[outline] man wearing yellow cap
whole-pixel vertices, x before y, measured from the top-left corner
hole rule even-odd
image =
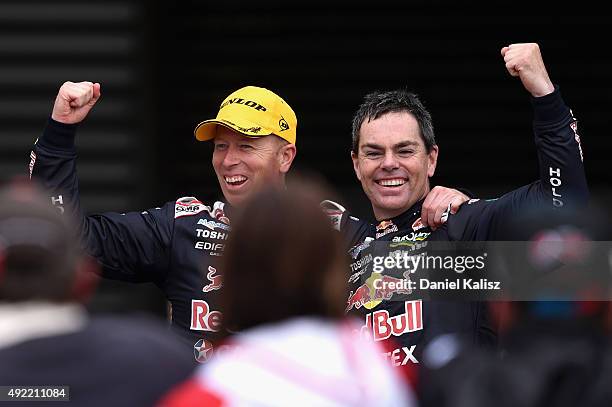
[[[285,177],[296,154],[296,136],[297,118],[291,107],[281,98],[267,89],[251,86],[247,86],[229,95],[221,105],[217,118],[201,122],[195,129],[195,136],[199,141],[214,140],[213,165],[224,196],[231,205],[238,205],[247,198],[252,191],[264,185],[276,184],[284,185]],[[273,134],[277,137],[264,137]]]
[[[88,82],[66,82],[59,90],[48,124],[31,152],[30,175],[42,181],[54,194],[51,199],[61,210],[81,219],[82,237],[89,252],[103,265],[103,277],[133,282],[153,282],[162,290],[172,307],[172,323],[193,347],[196,360],[201,362],[208,359],[222,322],[216,294],[223,284],[217,264],[230,230],[231,206],[238,206],[262,185],[284,185],[285,177],[296,155],[296,115],[284,100],[269,90],[251,86],[240,89],[228,96],[222,103],[216,118],[199,123],[194,133],[198,140],[214,140],[212,162],[226,202],[203,202],[194,197],[183,197],[143,212],[109,213],[84,217],[80,209],[74,140],[77,124],[83,120],[100,97],[100,84]]]

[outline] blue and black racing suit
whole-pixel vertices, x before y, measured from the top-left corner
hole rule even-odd
[[[171,305],[172,325],[195,346],[197,360],[200,354],[205,359],[209,348],[217,339],[221,321],[217,295],[222,284],[220,271],[217,266],[230,230],[230,209],[222,202],[202,202],[194,197],[183,197],[160,206],[140,212],[120,213],[108,213],[85,216],[80,206],[76,164],[77,154],[74,142],[77,125],[67,125],[49,119],[47,126],[32,150],[30,167],[31,177],[40,181],[53,193],[51,200],[58,207],[80,221],[81,237],[89,254],[95,257],[101,264],[103,277],[132,282],[152,282],[160,288]]]
[[[420,218],[422,200],[397,217],[382,220],[376,225],[371,225],[352,216],[341,207],[328,202],[326,208],[335,220],[336,227],[343,233],[351,257],[350,292],[346,311],[355,312],[364,319],[361,333],[374,340],[385,340],[389,338],[399,347],[387,354],[395,366],[418,362],[425,344],[438,335],[449,333],[462,334],[470,338],[476,344],[495,344],[496,334],[484,303],[479,301],[399,300],[408,290],[383,288],[376,279],[387,278],[373,270],[373,257],[381,256],[380,246],[390,254],[403,244],[426,241],[479,241],[504,240],[505,224],[525,211],[535,208],[575,209],[586,204],[589,195],[582,160],[582,152],[575,119],[556,88],[552,94],[537,98],[531,98],[534,115],[533,126],[539,164],[539,180],[506,194],[495,200],[471,200],[462,206],[456,215],[451,215],[442,227],[434,231],[422,224]]]

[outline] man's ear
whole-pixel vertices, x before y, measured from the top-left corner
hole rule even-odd
[[[428,177],[432,177],[434,175],[437,163],[438,153],[439,153],[439,149],[437,145],[433,145],[435,146],[432,146],[431,150],[428,154],[428,169],[427,171]]]
[[[360,173],[358,157],[357,153],[355,151],[351,151],[351,158],[353,163],[353,167],[357,178],[360,182],[361,181],[361,177]]]
[[[294,159],[297,153],[297,149],[295,144],[286,144],[280,148],[278,156],[279,160],[280,171],[285,174],[288,172]]]

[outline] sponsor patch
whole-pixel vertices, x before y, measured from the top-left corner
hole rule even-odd
[[[196,241],[194,245],[194,248],[200,250],[210,251],[209,255],[219,255],[219,257],[224,250],[224,246],[226,246],[222,243],[217,243],[205,241]]]
[[[349,277],[348,282],[353,283],[357,281],[359,277],[365,273],[368,269],[368,265],[374,260],[372,254],[368,254],[360,259],[350,264],[350,269],[353,274]]]
[[[380,310],[366,314],[365,324],[361,328],[360,332],[363,337],[377,341],[385,340],[392,336],[400,337],[404,334],[414,332],[423,329],[422,304],[422,300],[405,301],[404,313],[394,316],[390,316],[388,310]]]
[[[374,239],[370,237],[366,237],[364,241],[358,245],[355,246],[349,250],[349,253],[353,259],[357,259],[361,251],[365,250],[370,244]]]
[[[392,243],[390,245],[391,248],[394,248],[402,246],[407,246],[412,247],[414,242],[422,241],[426,240],[431,233],[429,232],[412,232],[407,235],[401,236],[397,236],[392,239]]]
[[[227,232],[223,232],[206,229],[202,229],[198,228],[196,230],[196,236],[199,238],[205,238],[219,240],[225,240],[229,237],[229,233]]]
[[[280,130],[281,132],[289,129],[290,127],[286,120],[281,115],[281,119],[279,120],[279,124]]]
[[[192,300],[191,323],[190,330],[217,332],[221,329],[221,325],[222,313],[219,311],[212,310],[207,302],[203,300]]]
[[[207,279],[210,283],[204,286],[202,290],[204,292],[208,292],[220,289],[222,286],[222,276],[218,274],[216,268],[212,267],[213,266],[208,266],[208,270]]]
[[[36,160],[37,157],[34,151],[31,151],[31,152],[30,156],[31,160],[29,164],[29,174],[30,180],[32,177],[33,170]]]
[[[206,206],[200,201],[193,197],[184,197],[177,200],[175,204],[175,219],[186,216],[192,216],[197,214],[205,210],[210,211],[210,207]]]
[[[580,155],[581,161],[583,161],[583,151],[582,149],[580,137],[577,131],[577,121],[573,121],[570,125],[571,128],[574,133],[574,137],[576,142],[577,143]]]
[[[414,352],[416,348],[416,345],[412,345],[409,347],[404,347],[398,348],[390,352],[387,352],[382,355],[389,360],[394,367],[404,366],[409,363],[419,364],[419,362],[415,356],[414,357]]]
[[[200,219],[196,224],[201,225],[211,230],[220,229],[228,231],[231,229],[230,226],[224,223],[217,222],[210,220],[204,219]]]
[[[203,339],[199,339],[194,345],[194,356],[196,361],[200,363],[204,363],[209,360],[213,353],[214,352],[212,343]]]
[[[377,230],[376,237],[377,239],[390,233],[393,233],[398,231],[398,227],[391,220],[387,220],[379,223],[376,227],[376,232]]]
[[[372,309],[376,307],[383,301],[389,300],[396,294],[411,294],[412,290],[410,280],[409,273],[405,273],[403,279],[381,274],[377,272],[373,272],[364,283],[355,290],[350,292],[347,302],[346,311],[347,312],[354,308],[358,309],[364,307],[367,309]]]
[[[422,222],[421,218],[419,217],[412,225],[412,230],[415,231],[416,231],[425,227],[425,226]]]

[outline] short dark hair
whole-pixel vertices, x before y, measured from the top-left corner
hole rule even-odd
[[[342,319],[347,296],[346,255],[342,248],[340,234],[332,228],[332,223],[319,205],[319,194],[305,184],[298,190],[265,190],[252,197],[232,223],[232,232],[225,249],[223,259],[223,289],[220,293],[224,325],[231,331],[243,330],[263,324],[276,322],[298,316],[314,316],[332,319]]]
[[[62,301],[70,301],[71,290],[76,274],[76,267],[79,251],[75,228],[67,216],[62,216],[57,208],[53,207],[46,194],[32,183],[21,181],[0,190],[0,300],[14,302],[31,300]]]
[[[432,147],[436,145],[433,126],[431,116],[429,112],[416,94],[403,89],[389,91],[377,91],[367,94],[353,117],[352,126],[352,152],[358,153],[361,126],[366,121],[374,120],[385,114],[395,112],[408,112],[416,119],[419,126],[421,138],[423,139],[427,152],[431,151]]]

